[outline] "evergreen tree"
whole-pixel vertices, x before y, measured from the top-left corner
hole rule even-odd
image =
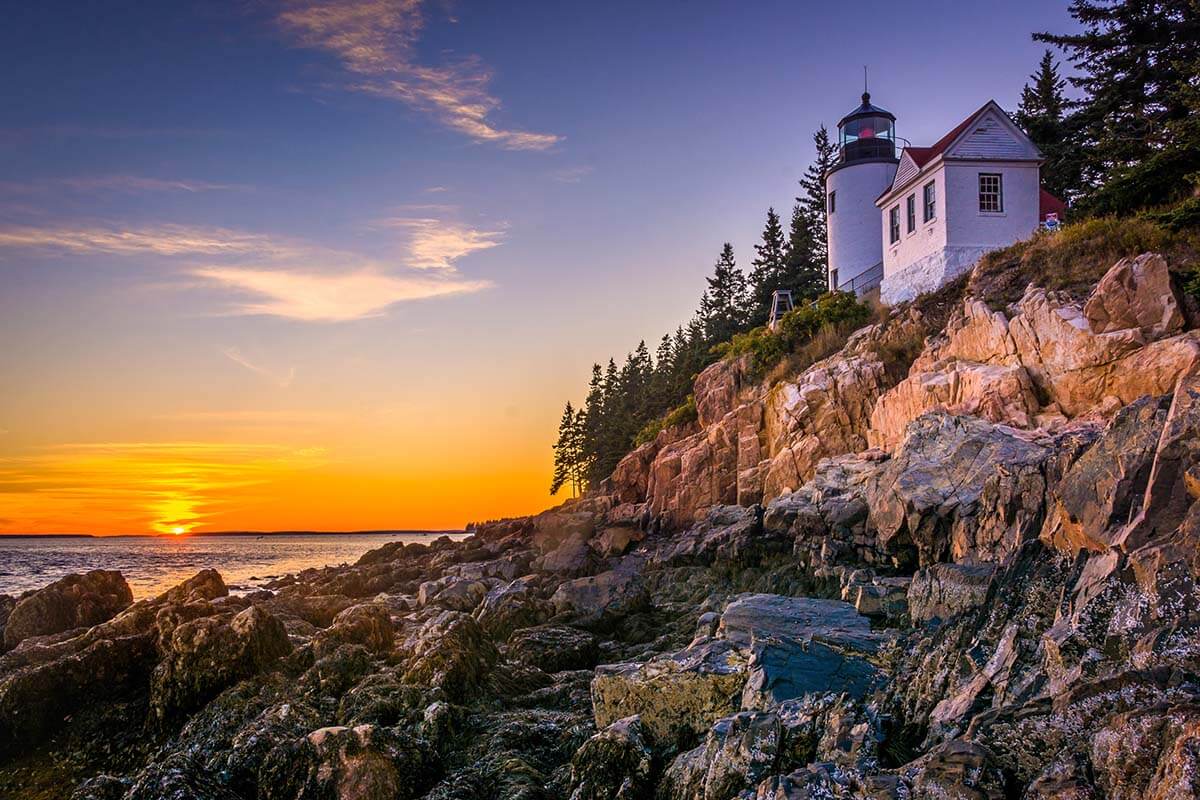
[[[751,289],[751,310],[749,324],[755,326],[764,325],[769,316],[773,292],[778,288],[783,271],[785,246],[784,235],[779,216],[773,208],[769,208],[761,242],[755,245],[756,257],[752,262],[753,266],[750,277]]]
[[[1069,81],[1083,93],[1083,98],[1068,104],[1073,111],[1068,123],[1081,157],[1081,185],[1086,200],[1116,176],[1124,180],[1129,189],[1123,197],[1109,198],[1109,210],[1166,202],[1185,190],[1180,170],[1200,162],[1200,144],[1189,137],[1186,122],[1194,112],[1183,89],[1196,80],[1195,66],[1200,60],[1200,5],[1193,0],[1073,0],[1068,10],[1083,29],[1075,34],[1036,33],[1033,39],[1061,47],[1080,74]]]
[[[819,258],[813,230],[813,218],[800,202],[793,207],[789,237],[786,245],[784,266],[781,277],[781,287],[790,289],[797,306],[803,301],[814,299],[827,291],[828,282],[824,262]]]
[[[712,276],[707,279],[708,288],[702,297],[700,315],[704,322],[707,341],[714,343],[725,341],[744,327],[747,308],[747,288],[746,279],[741,269],[737,267],[732,246],[728,241],[723,247],[715,264]]]
[[[585,461],[583,446],[583,412],[576,412],[569,401],[565,407],[560,423],[558,437],[554,447],[554,470],[550,490],[551,495],[557,494],[564,486],[570,486],[573,498],[578,496],[583,489]]]
[[[1030,76],[1031,83],[1024,86],[1019,107],[1013,117],[1047,158],[1041,169],[1042,185],[1051,193],[1065,200],[1071,200],[1078,194],[1080,181],[1080,152],[1066,121],[1066,99],[1063,93],[1066,82],[1060,75],[1051,51],[1046,50],[1035,73]]]
[[[801,196],[796,198],[807,218],[807,224],[812,238],[813,255],[816,262],[827,275],[828,269],[828,250],[826,204],[825,175],[836,161],[838,148],[830,139],[828,129],[822,124],[814,134],[815,157],[800,180]],[[827,280],[822,289],[822,293],[828,285]]]

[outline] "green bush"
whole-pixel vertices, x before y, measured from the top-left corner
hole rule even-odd
[[[694,395],[689,394],[685,402],[662,417],[652,420],[643,427],[634,438],[634,446],[640,446],[654,440],[662,430],[679,425],[684,425],[696,421],[698,416]]]
[[[729,359],[750,355],[750,377],[761,378],[786,357],[806,345],[824,329],[831,328],[842,330],[863,325],[872,317],[869,307],[859,302],[854,293],[830,292],[818,298],[815,302],[790,311],[781,318],[774,332],[764,326],[734,336],[731,341],[715,346],[712,351],[723,358]]]

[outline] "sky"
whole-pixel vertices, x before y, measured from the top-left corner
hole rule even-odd
[[[831,126],[858,104],[866,64],[873,101],[897,115],[897,135],[927,145],[991,97],[1010,110],[1042,52],[1031,31],[1071,29],[1065,1],[925,2],[917,13],[893,2],[451,2],[447,0],[243,0],[159,3],[48,1],[10,5],[0,36],[0,533],[117,533],[458,528],[467,522],[535,512],[557,502],[547,494],[556,426],[565,400],[581,401],[592,363],[656,341],[690,316],[722,243],[729,240],[746,268],[769,205],[789,214],[819,124]]]

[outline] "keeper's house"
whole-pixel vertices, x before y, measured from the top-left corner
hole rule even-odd
[[[1063,203],[1040,188],[1041,152],[993,100],[987,103],[930,147],[914,147],[894,137],[894,116],[869,104],[869,96],[864,96],[863,106],[840,122],[841,154],[826,178],[831,287],[862,292],[879,285],[881,301],[892,305],[938,287],[970,269],[983,254],[1030,236],[1049,215],[1063,213]],[[863,133],[876,140],[864,148]],[[862,240],[878,231],[873,242]],[[876,195],[868,199],[862,194],[871,191]]]

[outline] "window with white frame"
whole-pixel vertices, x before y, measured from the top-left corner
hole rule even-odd
[[[830,191],[828,194],[828,213],[831,214],[835,213],[836,209],[836,191]]]
[[[891,244],[897,243],[900,238],[900,209],[898,205],[890,209],[889,214],[889,240]]]
[[[980,212],[998,213],[1003,211],[1003,194],[1002,175],[991,173],[979,173],[979,208]]]
[[[906,213],[907,233],[911,234],[916,230],[916,215],[915,194],[910,194],[906,200]]]
[[[923,221],[927,223],[933,220],[936,216],[936,204],[935,183],[931,181],[923,187],[923,200],[924,212]]]

